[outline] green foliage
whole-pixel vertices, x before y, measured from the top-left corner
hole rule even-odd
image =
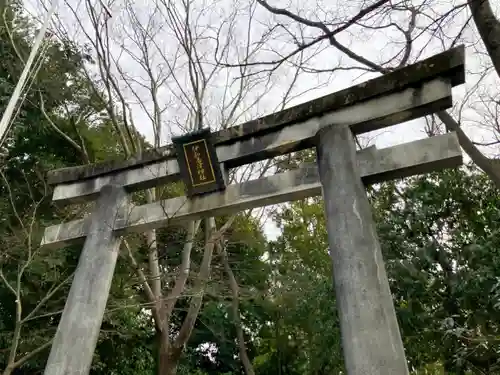
[[[499,372],[498,324],[500,320],[497,301],[500,270],[498,224],[500,217],[500,196],[487,177],[473,169],[465,168],[408,179],[400,183],[389,183],[369,189],[399,321],[410,366],[420,373],[464,374],[468,371]],[[279,267],[290,272],[304,269],[298,274],[327,278],[331,268],[327,253],[327,241],[321,199],[293,203],[279,215],[278,220],[283,230],[278,249]],[[294,273],[293,288],[300,295],[307,295],[299,288],[312,281],[301,280]],[[317,320],[332,327],[338,327],[335,321],[324,318]],[[320,312],[309,311],[302,316],[306,321]],[[293,316],[292,323],[300,319],[287,307],[287,316]],[[319,350],[310,358],[321,358],[321,344]]]
[[[208,374],[223,374],[234,375],[243,373],[242,366],[238,358],[238,348],[236,340],[236,332],[231,310],[232,298],[225,271],[220,258],[221,254],[215,253],[212,265],[211,280],[207,286],[203,306],[185,352],[179,371],[184,374],[195,374],[199,371],[204,371]],[[240,286],[240,307],[241,319],[245,327],[246,341],[250,355],[253,356],[254,347],[250,333],[258,330],[261,324],[259,315],[265,309],[260,305],[263,301],[261,297],[268,289],[268,283],[269,267],[261,260],[266,250],[265,239],[255,220],[242,215],[236,218],[233,224],[224,236],[224,242],[232,270]],[[185,316],[186,300],[182,298],[178,303],[179,310],[175,320],[176,324],[180,324]],[[172,252],[172,242],[169,242],[169,264],[174,264],[180,255]],[[201,250],[193,252],[194,266],[201,262]],[[194,246],[204,246],[201,237]],[[224,222],[227,218],[220,218],[220,222]]]
[[[39,250],[38,245],[45,227],[72,218],[81,207],[60,209],[52,205],[50,188],[45,184],[45,175],[49,169],[82,164],[88,161],[82,153],[54,128],[54,123],[60,131],[86,149],[91,160],[107,159],[118,153],[119,145],[110,124],[102,115],[102,104],[96,98],[93,85],[82,71],[82,64],[86,59],[85,53],[79,50],[71,43],[46,41],[48,47],[44,56],[44,62],[13,124],[6,143],[7,158],[0,163],[0,268],[3,277],[0,281],[0,371],[5,369],[13,343],[18,343],[15,360],[20,360],[47,343],[54,335],[80,251],[79,246],[58,250]],[[130,283],[133,272],[129,266],[119,261],[109,304],[115,307],[106,314],[93,368],[96,373],[111,374],[152,374],[152,349],[146,344],[151,338],[149,319],[142,315],[140,309],[124,306],[125,302],[133,305],[137,293]],[[25,60],[30,50],[33,28],[27,20],[19,16],[20,5],[12,1],[5,12],[6,18],[0,21],[0,112],[4,111],[23,67],[20,58]],[[25,362],[16,370],[16,374],[42,374],[48,352],[47,348]],[[20,327],[19,338],[16,337],[16,327]],[[16,319],[19,312],[21,321]],[[19,299],[16,294],[19,289]]]
[[[331,277],[331,264],[328,256],[322,205],[320,199],[312,199],[292,203],[276,217],[283,234],[276,243],[270,244],[270,261],[273,266],[271,298],[273,302],[272,326],[261,333],[269,337],[260,348],[261,352],[255,360],[257,373],[268,374],[279,372],[283,374],[300,374],[339,373],[344,368],[340,347],[340,334]]]
[[[405,187],[385,186],[376,195],[376,215],[389,273],[393,277],[391,287],[394,294],[410,360],[417,365],[441,358],[447,372],[479,369],[488,373],[499,371],[498,364],[500,359],[497,345],[499,314],[497,299],[497,287],[500,274],[498,224],[500,217],[500,196],[487,177],[469,167],[410,180]]]
[[[374,186],[369,191],[409,363],[415,375],[500,373],[500,242],[499,238],[500,195],[484,175],[471,168],[465,168]],[[54,334],[80,251],[78,246],[57,251],[41,250],[37,247],[44,227],[76,216],[81,207],[61,209],[52,206],[50,188],[43,182],[48,169],[122,157],[121,147],[94,85],[82,71],[82,64],[91,62],[87,54],[72,43],[50,41],[44,63],[15,121],[7,142],[8,157],[0,167],[0,268],[5,279],[0,280],[0,370],[6,367],[10,349],[15,341],[17,304],[15,293],[19,287],[22,324],[16,358],[22,358],[46,343]],[[239,310],[247,352],[258,375],[299,375],[340,374],[343,369],[339,324],[331,278],[331,267],[321,198],[289,203],[275,218],[283,234],[274,242],[267,243],[256,220],[240,214],[224,237],[224,245],[239,288]],[[143,309],[146,298],[136,272],[125,259],[119,258],[92,370],[94,374],[143,375],[154,373],[158,348],[151,317]],[[220,254],[215,252],[201,312],[178,369],[178,375],[244,375],[240,359],[231,294]],[[22,69],[20,58],[25,59],[30,50],[33,27],[19,15],[20,3],[12,2],[6,10],[6,21],[0,21],[0,111],[4,110]],[[169,270],[163,274],[163,285],[170,285],[180,265],[186,234],[183,227],[168,227],[157,232],[161,266]],[[176,335],[185,316],[193,281],[192,277],[172,317],[171,335]],[[49,350],[45,349],[25,362],[16,370],[16,374],[41,374]],[[191,273],[197,275],[203,252],[203,223],[193,247]],[[279,168],[286,169],[304,160],[314,160],[314,152],[307,150],[293,158],[281,157]],[[135,253],[139,264],[148,262],[148,250],[141,239],[131,238],[140,250]],[[170,186],[158,195],[164,198],[181,194],[181,184]],[[145,202],[144,193],[134,196],[137,202]],[[60,132],[77,141],[78,147],[67,140]],[[220,227],[227,218],[219,218],[216,223]]]

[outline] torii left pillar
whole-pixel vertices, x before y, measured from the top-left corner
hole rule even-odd
[[[113,230],[115,221],[120,213],[127,212],[123,209],[128,204],[127,196],[122,186],[106,185],[101,189],[96,208],[91,217],[90,226],[60,322],[52,346],[45,370],[44,375],[85,375],[89,374],[93,356],[97,342],[110,289],[121,241],[120,236],[116,235]]]

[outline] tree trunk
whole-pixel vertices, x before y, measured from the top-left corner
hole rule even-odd
[[[486,157],[477,147],[464,132],[461,128],[459,123],[446,111],[441,111],[437,113],[439,118],[444,124],[447,130],[456,132],[461,146],[475,164],[487,174],[494,183],[496,187],[500,189],[500,161]]]
[[[500,21],[495,17],[489,0],[470,0],[469,4],[474,22],[478,30],[482,40],[492,61],[494,67],[499,77],[500,77]]]
[[[202,261],[199,272],[192,291],[193,295],[191,298],[187,314],[177,335],[174,340],[170,339],[169,334],[169,325],[170,317],[167,313],[167,318],[163,324],[161,331],[161,340],[159,344],[158,363],[158,375],[175,375],[181,357],[185,346],[192,332],[202,305],[206,284],[210,276],[212,258],[215,241],[215,218],[206,219],[206,230],[204,251]],[[221,231],[225,230],[224,226]]]
[[[158,343],[158,360],[157,375],[175,375],[177,368],[177,363],[172,362],[169,355],[170,346],[168,334],[165,334],[165,330],[157,333]]]
[[[227,253],[225,249],[221,249],[223,263],[225,270],[228,275],[229,283],[232,295],[232,312],[234,320],[235,328],[237,333],[238,345],[239,349],[240,359],[244,367],[246,375],[256,375],[251,361],[248,355],[245,342],[245,338],[243,330],[240,316],[239,305],[239,287],[237,281],[231,268],[229,263]]]
[[[163,336],[160,341],[158,356],[158,368],[157,375],[175,375],[177,372],[177,370],[182,353],[182,349],[180,350],[171,347]]]

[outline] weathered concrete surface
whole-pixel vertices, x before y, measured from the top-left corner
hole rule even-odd
[[[317,148],[317,157],[320,179],[322,184],[330,253],[332,260],[336,298],[339,316],[346,371],[348,375],[408,375],[408,369],[383,259],[370,206],[356,161],[355,144],[351,130],[347,127],[330,127],[320,131]]]
[[[120,238],[112,231],[117,217],[127,205],[127,195],[122,187],[112,186],[105,186],[102,190],[97,206],[97,211],[92,214],[88,228],[86,240],[58,328],[54,340],[44,374],[49,375],[87,375],[89,372],[103,317],[120,245]]]
[[[454,86],[464,83],[464,65],[465,53],[462,45],[411,65],[360,84],[255,120],[233,127],[215,133],[215,145],[230,144],[251,137],[256,137],[264,133],[273,132],[287,125],[306,121],[314,117],[320,116],[324,113],[353,105],[360,102],[396,92],[409,87],[419,87],[425,82],[438,78],[446,78]],[[91,165],[56,170],[49,172],[48,177],[49,184],[53,185],[90,178],[129,168],[135,165],[143,165],[175,156],[171,145],[158,149],[152,150],[138,158],[120,162],[109,162]],[[362,131],[364,127],[359,127],[355,132]]]
[[[185,197],[175,198],[140,206],[131,207],[124,218],[117,221],[115,229],[122,231],[137,232],[203,217],[210,217],[233,213],[246,209],[300,199],[321,194],[321,188],[316,165],[307,165],[300,169],[240,184],[229,185],[225,192],[200,197],[190,200]],[[358,167],[365,183],[372,183],[457,166],[462,163],[462,155],[458,140],[454,132],[384,149],[377,150],[373,148],[364,149],[359,152],[357,158]],[[89,220],[78,220],[46,228],[42,246],[57,248],[81,239],[86,236]]]
[[[436,79],[425,83],[420,88],[412,88],[368,100],[327,113],[321,116],[312,118],[304,122],[290,125],[282,128],[278,131],[246,139],[235,143],[218,145],[216,150],[219,161],[229,167],[288,153],[313,146],[315,135],[320,128],[329,125],[343,126],[350,125],[352,130],[357,129],[359,133],[406,121],[450,107],[452,103],[451,83],[440,79]],[[179,166],[175,157],[140,166],[136,166],[110,174],[71,183],[57,185],[54,190],[53,200],[60,203],[89,200],[94,198],[102,186],[111,183],[122,185],[129,191],[139,190],[163,184],[179,177]]]

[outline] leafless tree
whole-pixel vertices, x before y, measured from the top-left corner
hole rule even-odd
[[[496,186],[500,188],[500,172],[498,155],[499,135],[498,121],[500,70],[500,25],[497,4],[488,0],[472,0],[441,2],[432,0],[379,2],[351,2],[347,5],[336,2],[329,4],[328,8],[312,4],[284,7],[271,0],[257,0],[260,6],[267,11],[273,20],[266,32],[275,34],[278,27],[291,31],[282,51],[264,59],[259,58],[248,62],[251,66],[262,66],[270,70],[284,63],[298,51],[313,49],[313,57],[301,69],[306,74],[336,74],[338,80],[349,71],[357,71],[366,76],[386,73],[404,66],[431,54],[462,44],[466,45],[467,57],[467,84],[456,93],[458,98],[452,110],[440,112],[425,119],[425,131],[430,135],[446,131],[453,131],[457,133],[461,146],[473,162],[488,175]],[[449,260],[440,260],[442,270],[452,270]],[[452,359],[448,359],[444,365],[447,372],[456,366]],[[321,63],[328,60],[327,55],[334,61],[325,64]],[[237,66],[237,61],[228,66]],[[361,77],[350,76],[354,80]]]
[[[86,66],[87,75],[95,84],[95,93],[100,99],[121,143],[121,152],[125,158],[143,153],[143,145],[137,141],[137,131],[152,139],[152,147],[161,147],[173,135],[209,127],[213,130],[225,128],[285,106],[312,88],[297,91],[300,69],[307,57],[302,51],[281,67],[289,74],[278,79],[271,71],[246,64],[253,56],[266,53],[266,37],[254,40],[254,28],[262,28],[257,19],[258,4],[254,1],[231,2],[223,1],[211,2],[188,0],[179,1],[159,0],[144,5],[128,0],[107,2],[105,7],[89,0],[84,0],[76,5],[68,0],[59,16],[54,30],[60,38],[75,38],[88,46],[96,64]],[[233,222],[233,216],[217,229],[214,217],[206,219],[203,225],[198,221],[187,224],[180,265],[169,264],[164,253],[159,254],[156,231],[145,232],[148,251],[148,263],[142,264],[135,241],[125,241],[124,246],[131,263],[137,271],[150,304],[157,335],[160,341],[158,374],[175,374],[181,356],[199,315],[207,283],[210,278],[215,246]],[[274,167],[273,161],[265,161],[231,173],[231,179],[240,180],[265,173]],[[179,329],[173,333],[171,318],[176,305],[183,298],[189,298],[189,309]],[[200,226],[206,231],[201,265],[193,267],[192,253]],[[148,202],[156,201],[167,194],[165,189],[158,188],[147,191],[146,197]],[[241,358],[248,373],[253,373],[244,345],[239,337]],[[227,272],[235,299],[234,277],[227,262]],[[238,65],[232,68],[228,67],[229,59],[238,61]],[[237,320],[238,309],[237,304],[233,311]]]
[[[486,0],[450,1],[445,3],[431,0],[424,0],[416,2],[401,1],[351,2],[347,5],[343,2],[335,2],[326,7],[318,3],[287,7],[279,6],[268,0],[257,0],[260,6],[269,12],[273,19],[265,35],[278,35],[278,29],[286,29],[288,34],[281,51],[263,60],[261,55],[246,64],[253,66],[262,66],[270,70],[284,63],[300,51],[311,50],[309,63],[300,66],[305,74],[337,74],[337,80],[348,71],[368,72],[370,76],[375,73],[382,74],[406,65],[424,56],[461,44],[466,44],[468,61],[466,92],[450,112],[444,111],[437,113],[437,119],[428,119],[426,130],[434,133],[440,130],[442,123],[447,131],[456,131],[461,145],[476,165],[489,175],[496,185],[500,187],[500,171],[497,165],[499,161],[489,156],[495,153],[498,142],[497,121],[498,101],[498,85],[500,70],[500,23],[494,12],[491,1]],[[227,65],[237,66],[239,61]]]

